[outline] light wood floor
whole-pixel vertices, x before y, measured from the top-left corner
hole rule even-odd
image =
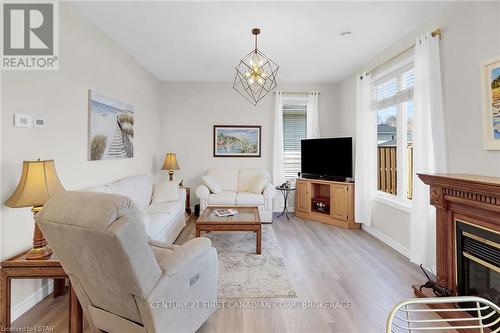
[[[347,230],[294,217],[288,221],[284,218],[276,219],[272,225],[283,254],[291,280],[297,292],[298,298],[280,299],[301,302],[350,302],[352,306],[348,309],[218,309],[197,332],[262,332],[384,332],[387,315],[393,305],[404,299],[412,297],[411,283],[423,282],[422,274],[417,266],[409,262],[409,260],[362,230]],[[14,326],[54,325],[54,332],[67,332],[67,298],[63,297],[56,299],[48,297],[14,322]],[[183,244],[195,229],[191,219],[175,243]]]

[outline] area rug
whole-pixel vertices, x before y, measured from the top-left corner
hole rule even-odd
[[[218,272],[218,297],[222,299],[241,298],[269,298],[296,297],[296,293],[291,283],[280,248],[271,225],[264,225],[262,227],[262,250],[260,255],[255,254],[255,233],[249,232],[214,232],[201,234],[205,237],[210,238],[213,246],[217,249],[219,263]]]

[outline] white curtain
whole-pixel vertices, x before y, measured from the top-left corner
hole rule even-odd
[[[306,115],[307,127],[307,138],[320,138],[319,117],[319,107],[318,103],[319,97],[319,92],[309,92],[308,95],[307,111]]]
[[[356,125],[355,166],[355,180],[356,184],[355,199],[355,218],[356,222],[371,225],[372,202],[376,187],[376,146],[377,142],[376,133],[376,114],[371,107],[371,80],[368,74],[357,78],[357,87]]]
[[[446,167],[444,124],[439,45],[439,38],[435,38],[429,33],[417,38],[415,48],[415,74],[414,97],[414,165],[415,173],[446,173]],[[413,194],[411,214],[411,233],[410,256],[411,261],[418,264],[433,267],[436,261],[435,254],[436,239],[435,234],[435,208],[429,204],[429,188],[418,177],[414,176]]]
[[[276,95],[275,108],[274,129],[273,152],[273,184],[278,186],[285,182],[284,163],[284,149],[283,126],[283,105],[282,98],[283,93],[277,90]],[[281,195],[276,195],[274,200],[274,204],[275,210],[282,208],[284,204],[283,199]]]

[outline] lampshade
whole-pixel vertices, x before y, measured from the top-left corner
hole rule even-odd
[[[163,166],[162,165],[162,170],[179,170],[179,166],[177,162],[176,155],[175,153],[167,153],[165,158]]]
[[[32,207],[43,206],[50,197],[56,193],[64,190],[64,189],[57,175],[55,167],[54,160],[37,160],[35,161],[23,161],[23,167],[22,174],[16,189],[15,191],[7,201],[6,206],[14,208],[23,207]]]

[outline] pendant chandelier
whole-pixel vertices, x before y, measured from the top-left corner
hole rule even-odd
[[[263,97],[277,86],[276,76],[279,66],[257,49],[257,39],[261,29],[255,28],[252,29],[252,33],[255,37],[255,48],[240,61],[236,68],[236,76],[233,84],[233,88],[255,106]]]

